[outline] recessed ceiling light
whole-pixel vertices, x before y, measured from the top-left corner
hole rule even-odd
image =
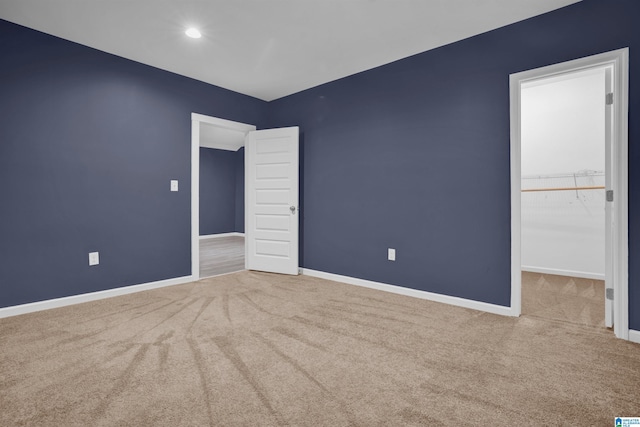
[[[185,31],[185,33],[186,35],[192,38],[201,38],[201,34],[199,30],[195,28],[190,28]]]

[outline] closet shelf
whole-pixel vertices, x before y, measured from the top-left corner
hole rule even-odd
[[[538,188],[526,189],[522,189],[521,192],[533,192],[554,191],[564,191],[575,190],[573,191],[580,190],[592,190],[605,189],[605,186],[584,186],[580,187],[568,187],[546,188]]]

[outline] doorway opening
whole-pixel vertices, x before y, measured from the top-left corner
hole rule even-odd
[[[192,274],[195,280],[245,269],[244,219],[244,148],[246,135],[257,128],[251,125],[193,113],[192,118],[192,175],[191,179],[192,217]]]
[[[253,125],[192,113],[192,162],[191,190],[192,228],[191,239],[192,273],[194,280],[200,280],[204,273],[210,276],[226,273],[219,268],[212,271],[202,262],[202,255],[213,252],[218,264],[225,262],[230,252],[237,254],[243,250],[238,248],[238,242],[229,241],[239,233],[219,233],[227,240],[213,248],[201,244],[202,238],[212,237],[202,235],[200,179],[201,157],[201,145],[211,148],[235,151],[246,144],[246,150],[242,158],[232,159],[235,164],[242,162],[242,173],[237,173],[240,167],[236,168],[237,181],[241,180],[242,195],[235,197],[235,204],[242,204],[241,214],[235,216],[236,227],[243,227],[244,269],[295,275],[299,273],[298,255],[299,221],[299,127],[269,129],[257,131]],[[242,264],[237,259],[231,263],[237,268]]]
[[[616,336],[628,340],[627,135],[628,49],[616,51],[511,75],[511,128],[512,290],[511,307],[514,315],[521,314],[523,302],[523,283],[535,291],[546,290],[550,293],[534,295],[533,301],[528,297],[524,304],[528,313],[539,310],[554,318],[565,316],[573,310],[578,318],[571,320],[586,324],[601,323],[614,329]],[[572,300],[570,309],[563,305],[571,296],[582,300]],[[550,306],[541,306],[546,297]]]
[[[521,87],[521,188],[522,310],[523,314],[599,327],[612,326],[612,318],[605,322],[605,234],[605,188],[607,171],[605,166],[607,116],[605,98],[612,89],[606,85],[611,82],[611,66],[601,66],[523,83]]]

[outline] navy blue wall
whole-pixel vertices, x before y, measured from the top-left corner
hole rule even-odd
[[[640,86],[637,82],[640,61],[639,0],[587,0],[568,7],[271,102],[269,107],[270,127],[300,125],[304,140],[303,229],[303,267],[507,306],[510,302],[509,74],[630,46],[630,124],[629,128],[630,180],[630,327],[640,330],[640,265],[632,260],[640,258],[640,173],[636,166],[640,156],[637,114],[640,110]],[[397,248],[397,262],[386,262],[387,247]]]
[[[235,152],[235,169],[236,173],[235,190],[235,231],[238,232],[244,233],[245,217],[245,165],[244,146]]]
[[[191,112],[264,126],[267,103],[259,100],[127,60],[0,20],[0,181],[3,185],[0,207],[0,307],[189,275],[191,271],[190,242],[190,160]],[[92,251],[100,251],[100,266],[88,267],[88,254]],[[170,179],[179,179],[180,192],[170,192]]]
[[[639,137],[640,86],[636,82],[640,66],[638,21],[640,4],[637,0],[584,0],[578,4],[274,101],[270,104],[0,21],[0,179],[4,186],[4,199],[0,206],[0,307],[190,274],[189,165],[190,112],[197,112],[266,127],[301,126],[301,264],[305,267],[508,306],[510,294],[509,110],[508,74],[630,46],[629,190],[630,194],[630,326],[640,331],[640,266],[633,261],[640,255],[640,173],[634,166],[640,160]],[[101,251],[101,266],[87,267],[87,252]],[[398,261],[385,262],[387,246],[398,249]],[[180,193],[169,193],[169,179],[180,179]],[[243,221],[236,208],[236,231]]]
[[[200,235],[205,235],[234,232],[236,223],[236,152],[224,150],[200,147]]]

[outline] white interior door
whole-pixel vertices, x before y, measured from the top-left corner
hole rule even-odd
[[[613,238],[615,227],[614,221],[615,219],[615,204],[609,195],[613,195],[613,184],[614,158],[612,149],[613,131],[613,94],[614,90],[613,79],[613,72],[612,67],[605,68],[605,85],[606,101],[605,114],[605,187],[606,191],[605,212],[605,326],[609,328],[613,327],[614,311],[614,299],[613,289],[615,277],[614,276],[614,267],[613,263],[614,257],[614,249]]]
[[[246,250],[245,269],[296,275],[298,274],[298,240],[299,224],[298,220],[299,156],[299,127],[281,128],[248,132],[245,145],[246,211],[245,222],[245,236]]]

